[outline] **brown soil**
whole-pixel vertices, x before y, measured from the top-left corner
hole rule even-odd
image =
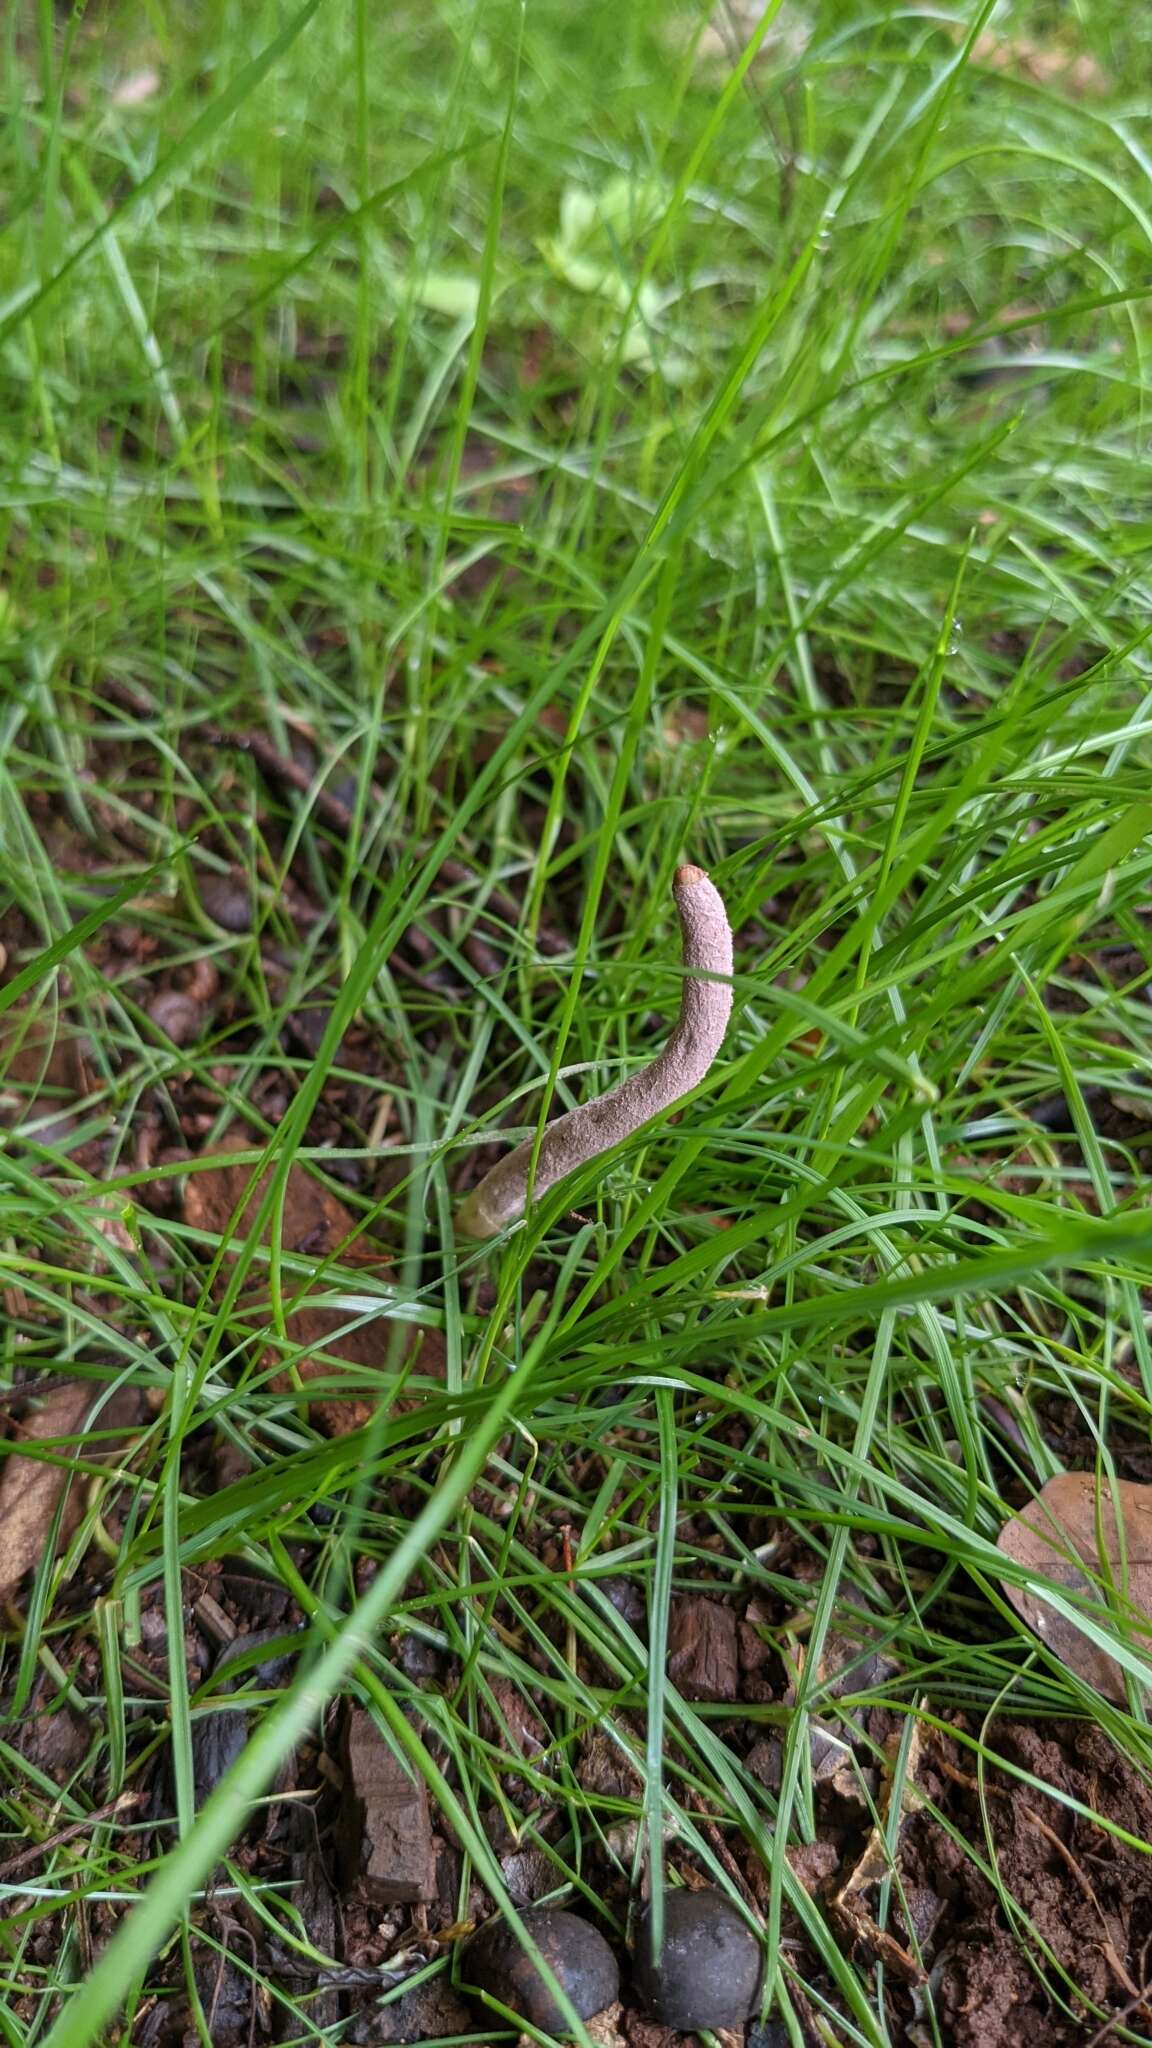
[[[1147,1840],[1152,1832],[1152,1789],[1124,1762],[1099,1728],[1086,1724],[1031,1725],[1005,1722],[990,1730],[997,1754],[1051,1790],[1039,1790],[999,1771],[989,1772],[986,1787],[987,1841],[971,1751],[943,1738],[931,1753],[924,1780],[961,1841],[982,1846],[1028,1935],[1023,1945],[1010,1930],[1001,1898],[940,1821],[924,1813],[907,1822],[901,1852],[908,1883],[922,1902],[926,1895],[942,1907],[932,1938],[933,1976],[938,2014],[956,2048],[1006,2048],[1014,2040],[1047,2048],[1087,2042],[1101,2029],[1124,2022],[1136,2039],[1148,2039],[1152,2018],[1149,1954],[1152,1949],[1152,1873],[1148,1857],[1094,1820],[1069,1810],[1066,1800],[1078,1801],[1116,1829]]]

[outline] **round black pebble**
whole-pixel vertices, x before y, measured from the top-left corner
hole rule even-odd
[[[640,1924],[635,1970],[635,1985],[648,2008],[664,2025],[682,2032],[740,2026],[759,2005],[763,1960],[761,1946],[741,1916],[715,1889],[698,1891],[676,1890],[665,1894],[663,1949],[658,1959],[652,1954],[649,1916],[646,1912]]]
[[[521,1915],[525,1926],[582,2019],[590,2018],[614,2002],[619,1993],[619,1972],[615,1957],[601,1933],[577,1915],[563,1910],[542,1909]],[[566,2031],[566,2019],[512,1926],[495,1917],[484,1924],[470,1942],[462,1963],[465,1980],[478,1986],[542,2030],[561,2035]]]
[[[206,876],[201,880],[199,892],[202,906],[211,920],[229,932],[237,933],[249,931],[252,925],[252,911],[249,897],[242,880],[232,876],[214,874]]]

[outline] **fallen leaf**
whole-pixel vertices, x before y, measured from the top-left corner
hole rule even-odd
[[[342,1362],[373,1373],[383,1371],[396,1322],[383,1315],[348,1328],[352,1311],[304,1301],[287,1313],[284,1325],[289,1346],[302,1348],[290,1368],[276,1373],[271,1383],[276,1391],[289,1390],[296,1381],[330,1377]],[[285,1185],[282,1228],[282,1250],[322,1263],[341,1245],[341,1265],[379,1272],[389,1264],[387,1255],[360,1236],[356,1217],[314,1176],[294,1162]],[[223,1163],[188,1177],[184,1206],[185,1222],[219,1240],[241,1242],[249,1233],[272,1174],[268,1168],[252,1186],[252,1165]],[[314,1399],[309,1410],[316,1425],[330,1435],[348,1434],[371,1420],[374,1403],[357,1395],[334,1394]],[[405,1322],[406,1347],[419,1346],[414,1368],[423,1376],[444,1377],[444,1337],[435,1329]],[[229,1154],[260,1149],[259,1141],[239,1129],[220,1139],[215,1155],[226,1163]],[[257,1287],[244,1295],[246,1312],[267,1311],[267,1296]],[[276,1351],[265,1353],[265,1365],[275,1363]],[[298,1278],[287,1282],[292,1294],[299,1290]],[[400,1402],[396,1412],[411,1404]]]
[[[402,1364],[414,1348],[413,1370],[423,1378],[444,1379],[446,1356],[443,1334],[437,1329],[383,1317],[349,1326],[351,1311],[307,1304],[289,1311],[284,1322],[289,1345],[303,1348],[290,1369],[278,1374],[272,1383],[279,1391],[290,1386],[292,1369],[305,1381],[337,1374],[341,1362],[375,1373],[383,1372],[388,1362],[388,1346],[398,1326],[403,1330]],[[310,1412],[318,1427],[332,1435],[345,1434],[363,1426],[372,1418],[374,1403],[354,1395],[337,1393],[312,1400]],[[392,1403],[392,1413],[403,1415],[419,1404],[423,1394],[406,1394]]]
[[[1123,1480],[1111,1481],[1086,1473],[1064,1473],[1048,1481],[1038,1496],[1004,1526],[997,1547],[1016,1563],[1074,1596],[1087,1596],[1095,1623],[1116,1637],[1122,1636],[1139,1652],[1152,1656],[1152,1487]],[[1127,1697],[1124,1673],[1118,1662],[1032,1588],[1002,1580],[1003,1594],[1061,1663],[1108,1698],[1124,1701]]]
[[[21,1445],[47,1445],[80,1432],[100,1393],[90,1382],[70,1381],[50,1389],[37,1410],[22,1424],[18,1438],[0,1447],[0,1524],[4,1539],[0,1554],[0,1603],[12,1597],[26,1572],[37,1566],[47,1545],[57,1507],[70,1474],[64,1465],[20,1456]],[[60,1536],[65,1537],[76,1527],[81,1509],[78,1489],[73,1488],[62,1518]],[[64,1456],[77,1456],[76,1446],[64,1452]]]
[[[539,1755],[547,1745],[547,1731],[513,1683],[495,1676],[489,1681],[495,1713],[482,1708],[482,1719],[497,1748],[507,1753],[509,1747],[521,1759]]]
[[[226,1132],[215,1147],[213,1159],[221,1162],[189,1175],[184,1201],[185,1221],[193,1227],[219,1239],[244,1240],[250,1233],[257,1211],[271,1179],[272,1169],[268,1167],[253,1184],[253,1165],[227,1163],[231,1154],[261,1151],[261,1141],[241,1129]],[[292,1164],[285,1187],[282,1229],[282,1250],[324,1259],[346,1240],[356,1237],[358,1226],[350,1211],[302,1166]]]
[[[0,1125],[29,1127],[29,1136],[43,1146],[59,1144],[75,1127],[68,1108],[89,1086],[82,1041],[72,1028],[51,1017],[16,1008],[8,1012],[0,1022]]]

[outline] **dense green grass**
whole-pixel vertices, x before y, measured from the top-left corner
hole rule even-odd
[[[238,1816],[333,1689],[354,1680],[423,1769],[490,1890],[501,1891],[480,1815],[509,1799],[482,1718],[497,1673],[551,1701],[550,1748],[522,1777],[573,1812],[556,1879],[580,1889],[580,1841],[606,1829],[573,1770],[581,1735],[619,1708],[647,1712],[638,1856],[663,1826],[730,1882],[689,1795],[700,1792],[770,1865],[771,1999],[798,2043],[797,1986],[838,2009],[836,2040],[885,2042],[882,1965],[852,1960],[784,1857],[816,1827],[807,1738],[823,1646],[866,1603],[894,1666],[879,1692],[910,1728],[964,1708],[986,1762],[1003,1716],[1095,1715],[1143,1776],[1152,1763],[1144,1714],[1100,1701],[1023,1630],[996,1587],[1005,1484],[1058,1469],[1046,1415],[1070,1402],[1105,1471],[1119,1441],[1147,1439],[1152,1363],[1142,1312],[1152,1241],[1139,1157],[1096,1131],[1083,1089],[1113,1083],[1152,1102],[1145,979],[1132,965],[1109,987],[1090,965],[1104,944],[1149,960],[1152,531],[1146,507],[1149,19],[1137,8],[1005,8],[995,31],[1093,60],[1093,77],[987,58],[988,9],[923,15],[844,1],[733,24],[724,61],[703,12],[640,4],[199,6],[8,14],[0,276],[2,835],[5,886],[29,920],[5,989],[88,1032],[97,1067],[71,1146],[95,1139],[128,1240],[107,1246],[75,1168],[30,1142],[0,1152],[4,1278],[15,1286],[5,1363],[147,1386],[156,1415],[129,1472],[101,1481],[62,1565],[45,1564],[6,1633],[5,1699],[18,1717],[47,1673],[91,1703],[92,1749],[52,1825],[78,1820],[171,1744],[174,1850],[153,1874],[112,1822],[29,1881],[3,1955],[3,2038],[61,2047],[98,2040],[235,1836]],[[235,1304],[245,1270],[271,1266],[272,1334],[312,1266],[250,1247],[221,1296],[195,1231],[142,1196],[184,1169],[136,1158],[139,1110],[202,1077],[220,1130],[242,1114],[275,1164],[268,1215],[293,1161],[336,1162],[308,1133],[357,1016],[382,1050],[371,1082],[398,1172],[343,1197],[396,1253],[390,1282],[322,1275],[350,1312],[418,1310],[447,1334],[448,1380],[410,1417],[329,1442],[269,1380]],[[449,1219],[468,1149],[576,1098],[655,1040],[678,995],[669,882],[680,857],[711,868],[739,926],[737,1014],[721,1066],[683,1115],[548,1202],[494,1253],[457,1252]],[[144,1589],[237,1548],[284,1582],[316,1627],[310,1671],[258,1729],[229,1785],[193,1818],[187,1675],[177,1657],[164,1710],[133,1691],[133,1615]],[[778,1798],[746,1772],[717,1712],[678,1699],[597,1581],[626,1570],[647,1587],[657,1645],[673,1585],[762,1588],[786,1660],[806,1651],[796,1710],[760,1709],[787,1737]],[[126,920],[156,941],[155,967],[210,956],[232,1014],[178,1053],[116,985],[108,928]],[[33,1934],[62,1891],[144,1901],[48,2031],[57,1997],[87,1974],[76,1914],[46,1963]],[[464,1675],[412,1731],[394,1646],[406,1628],[445,1644]],[[321,767],[304,795],[276,786],[214,733],[310,734]],[[75,1621],[86,1533],[106,1509],[127,1516],[98,1614]],[[200,1499],[187,1448],[207,1421],[249,1452],[248,1476]],[[206,878],[246,875],[256,930],[230,936],[199,907]],[[492,885],[524,897],[524,918],[485,925],[502,969],[485,976],[463,943]],[[20,1837],[34,1790],[9,1729],[0,1752],[5,1836]],[[414,923],[456,990],[397,976],[389,959]],[[528,1540],[543,1511],[575,1532],[572,1581]],[[1029,1108],[1066,1091],[1083,1158],[1031,1123]],[[316,1057],[285,1047],[286,1017],[335,1001]],[[321,780],[353,810],[345,832],[316,810]],[[1012,1410],[1021,1445],[998,1440],[986,1396]],[[252,1093],[278,1072],[291,1102],[281,1117]],[[541,919],[572,942],[559,959],[536,946]],[[305,1948],[284,1897],[258,1901]],[[355,1559],[381,1566],[356,1607]],[[449,852],[481,880],[445,882]]]

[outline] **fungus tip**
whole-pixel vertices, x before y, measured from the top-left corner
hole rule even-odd
[[[459,1234],[484,1240],[524,1216],[530,1189],[536,1199],[574,1170],[614,1147],[657,1115],[673,1107],[704,1078],[723,1042],[732,1006],[732,933],[722,899],[704,869],[687,863],[676,869],[674,884],[685,970],[679,1017],[661,1053],[603,1094],[566,1112],[500,1160],[466,1198],[456,1218]]]

